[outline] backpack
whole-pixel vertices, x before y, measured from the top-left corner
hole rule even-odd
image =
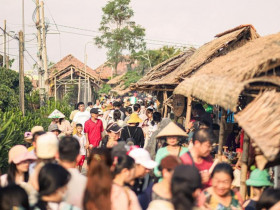
[[[129,130],[128,127],[126,127],[129,135],[129,138],[126,139],[126,144],[130,146],[136,145],[136,140],[135,142],[134,136],[138,129],[138,128],[137,126],[132,136],[131,135]]]

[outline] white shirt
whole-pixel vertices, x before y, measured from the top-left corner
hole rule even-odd
[[[70,169],[66,169],[70,172],[71,176],[70,180],[67,185],[66,199],[65,202],[78,207],[81,209],[83,209],[83,200],[85,188],[86,188],[87,178],[78,171],[78,169],[74,168],[68,168]]]
[[[78,111],[74,117],[73,122],[82,124],[84,128],[84,126],[85,122],[90,119],[91,116],[89,112],[88,111],[84,111],[84,112],[79,111],[79,113]]]
[[[85,147],[86,143],[86,138],[84,134],[83,133],[81,137],[80,137],[76,134],[72,136],[77,139],[79,141],[80,145],[80,153],[78,154],[82,155],[86,155],[86,151]]]

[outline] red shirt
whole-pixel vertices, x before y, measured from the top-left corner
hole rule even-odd
[[[213,160],[211,156],[209,156],[205,158],[202,159],[204,160],[200,163],[195,163],[192,158],[193,157],[190,157],[189,153],[184,153],[186,154],[183,154],[180,158],[183,164],[189,165],[193,165],[194,163],[194,166],[200,171],[201,171],[207,170],[208,171],[211,167],[213,163]],[[209,182],[205,184],[204,188],[205,187],[209,187],[211,185],[210,179]]]
[[[91,144],[94,146],[92,147],[97,147],[99,144],[102,138],[101,133],[102,133],[104,129],[103,128],[103,124],[101,120],[99,119],[98,118],[96,122],[93,122],[90,118],[89,120],[85,122],[84,131],[84,133],[87,133],[88,135],[89,144]]]

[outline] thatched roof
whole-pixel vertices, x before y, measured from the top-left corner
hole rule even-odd
[[[124,84],[120,84],[118,85],[114,88],[110,90],[110,92],[115,93],[120,96],[126,95],[125,94],[130,92],[131,91],[129,87],[125,88]]]
[[[274,161],[280,151],[280,97],[280,93],[272,90],[273,91],[267,91],[258,95],[245,109],[238,113],[235,117],[238,123],[245,131],[257,145],[261,150],[266,158],[270,161]]]
[[[150,86],[160,85],[165,84],[169,84],[173,85],[174,84],[170,81],[166,80],[165,77],[173,71],[179,66],[194,53],[195,49],[194,48],[190,48],[190,49],[179,54],[173,57],[168,59],[152,68],[146,75],[135,84],[134,84],[130,87],[133,89],[141,89],[146,88]]]
[[[187,78],[177,86],[173,93],[187,96],[185,97],[192,96],[205,101],[211,104],[217,104],[227,109],[236,110],[239,96],[244,89],[250,89],[251,86],[266,85],[263,83],[269,83],[269,85],[273,85],[280,86],[279,79],[279,72],[277,73],[280,69],[273,69],[280,66],[280,33],[272,35],[259,38],[251,41],[241,47],[229,52],[227,55],[218,57],[211,62],[203,66],[189,78]]]
[[[122,81],[122,77],[126,74],[124,72],[123,74],[115,77],[107,82],[107,84],[111,85],[115,85],[121,82]]]

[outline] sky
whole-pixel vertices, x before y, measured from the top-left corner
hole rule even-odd
[[[146,29],[146,40],[148,49],[154,49],[162,47],[163,45],[190,46],[198,47],[212,40],[216,34],[217,34],[242,24],[252,24],[261,36],[280,32],[280,27],[279,23],[280,17],[280,0],[231,0],[135,0],[131,0],[131,6],[134,11],[134,15],[133,20]],[[87,62],[90,67],[95,68],[102,64],[106,61],[106,50],[97,48],[93,43],[94,36],[99,35],[98,30],[102,15],[102,9],[108,1],[106,0],[45,0],[45,14],[46,20],[49,24],[49,31],[47,35],[47,52],[49,61],[56,63],[70,53],[83,62],[84,62],[85,46],[88,57]],[[37,58],[37,50],[36,29],[32,18],[35,7],[34,0],[25,0],[25,38],[26,42],[25,63],[25,70],[31,70]],[[7,30],[10,34],[17,33],[22,29],[22,0],[0,0],[1,4],[0,11],[0,25],[3,29],[3,23],[6,18],[7,21]],[[15,61],[12,67],[14,69],[18,69],[18,44],[16,40],[9,40],[8,45],[8,52]],[[0,55],[3,51],[3,34],[0,30]]]

